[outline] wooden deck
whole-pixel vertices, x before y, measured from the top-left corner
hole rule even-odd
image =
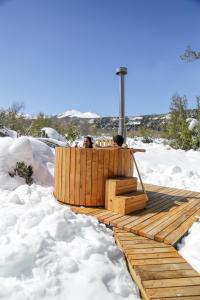
[[[145,186],[149,200],[145,209],[124,216],[107,210],[103,208],[91,208],[71,206],[72,209],[75,213],[79,213],[94,216],[102,223],[128,231],[136,234],[159,242],[163,242],[167,244],[174,245],[177,241],[181,239],[191,226],[195,220],[196,216],[200,215],[200,193],[183,190],[152,185],[146,185]]]
[[[115,240],[126,256],[130,273],[140,289],[143,299],[147,300],[152,299],[156,300],[160,299],[162,300],[167,299],[171,300],[175,299],[190,300],[200,300],[200,276],[179,254],[173,246],[151,240],[147,238],[136,235],[114,227],[114,232]]]
[[[124,216],[107,210],[103,208],[91,208],[70,206],[75,213],[85,214],[96,217],[102,223],[113,226],[114,234],[116,242],[122,250],[127,260],[130,273],[140,289],[143,300],[168,300],[173,300],[177,299],[188,300],[200,300],[200,276],[179,254],[173,246],[185,235],[193,223],[200,214],[200,193],[177,189],[145,184],[145,186],[149,199],[148,204],[145,209]]]

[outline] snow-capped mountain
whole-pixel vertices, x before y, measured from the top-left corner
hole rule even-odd
[[[59,118],[70,117],[85,118],[100,118],[100,116],[95,113],[90,112],[86,112],[82,113],[82,112],[75,110],[69,110],[65,112],[56,116]]]

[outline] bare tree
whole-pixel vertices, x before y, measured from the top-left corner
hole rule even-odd
[[[15,102],[8,108],[8,112],[11,113],[17,114],[21,112],[24,108],[24,103],[20,102]]]
[[[181,55],[181,59],[187,62],[192,62],[198,59],[200,59],[200,52],[194,51],[193,48],[192,50],[190,46],[188,46],[184,53]]]

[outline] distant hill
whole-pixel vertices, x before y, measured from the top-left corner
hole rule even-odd
[[[82,135],[89,134],[113,133],[117,132],[119,120],[118,117],[114,116],[101,117],[95,113],[87,112],[82,113],[82,112],[75,110],[69,110],[65,112],[57,115],[47,117],[58,122],[63,128],[70,126],[68,125],[73,125],[78,127]],[[157,131],[161,131],[165,128],[169,118],[169,114],[151,114],[147,115],[131,116],[126,116],[125,120],[126,126],[128,132],[135,131],[142,129],[148,129]],[[187,112],[188,118],[196,118],[196,109],[193,110],[188,110]],[[26,120],[30,125],[31,120],[31,116],[29,114]],[[36,118],[32,117],[32,120]]]

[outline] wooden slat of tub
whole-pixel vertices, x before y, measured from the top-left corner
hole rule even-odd
[[[118,176],[122,176],[122,152],[123,150],[122,149],[118,149],[118,160],[119,158],[118,165]]]
[[[109,159],[108,170],[108,177],[111,178],[114,176],[114,169],[113,171],[114,167],[114,156],[112,151],[110,151]]]
[[[113,166],[114,173],[114,177],[117,176],[118,172],[118,163],[119,161],[118,152],[119,151],[115,150],[113,152],[114,156],[113,154],[114,158],[114,168]]]
[[[104,190],[103,187],[105,185],[103,179],[103,174],[104,158],[103,151],[99,151],[98,158],[98,162],[97,175],[98,179],[97,186],[97,205],[101,205],[104,206],[105,199],[105,195],[103,193]]]
[[[59,182],[59,191],[58,189],[59,196],[60,201],[62,197],[62,184],[61,180],[62,176],[62,162],[61,164],[62,158],[62,148],[60,148],[59,151],[59,163],[60,161],[59,166],[59,171],[58,169],[59,176],[58,174]]]
[[[92,154],[92,189],[90,205],[93,206],[97,205],[96,204],[96,200],[98,188],[98,153],[99,151],[97,149],[93,149]]]
[[[81,156],[80,158],[81,153],[80,149],[76,148],[75,147],[75,152],[76,160],[75,164],[76,168],[75,179],[75,205],[79,205],[80,203],[80,174],[81,170],[80,168]]]
[[[87,161],[87,157],[85,149],[81,149],[80,165],[80,201],[80,205],[86,205],[86,188],[87,172],[86,165]]]
[[[59,187],[58,182],[58,146],[55,151],[55,155],[54,162],[55,166],[54,173],[54,196],[58,198],[58,185]]]
[[[103,169],[103,193],[105,199],[105,190],[106,180],[108,177],[109,160],[110,151],[108,150],[104,150],[103,152],[104,156]]]
[[[91,206],[91,198],[92,184],[91,179],[92,163],[92,153],[91,149],[85,149],[86,151],[86,206]]]
[[[66,185],[66,167],[65,160],[66,158],[65,153],[66,155],[65,150],[65,148],[61,148],[62,161],[65,162],[60,165],[62,165],[62,169],[61,173],[62,171],[61,180],[60,178],[61,182],[62,189],[61,196],[61,200],[62,202],[66,202],[66,191],[65,193]]]
[[[126,158],[127,154],[125,150],[124,152],[122,149],[121,153],[121,157],[122,169],[121,175],[123,176],[127,176],[126,162]]]
[[[76,151],[75,153],[76,149],[77,148],[71,148],[70,151],[70,204],[75,204],[75,179],[76,165],[76,161],[75,157]]]
[[[65,166],[66,178],[65,188],[66,200],[65,202],[69,203],[70,195],[70,164],[71,150],[70,148],[66,148],[65,150],[66,160]]]

